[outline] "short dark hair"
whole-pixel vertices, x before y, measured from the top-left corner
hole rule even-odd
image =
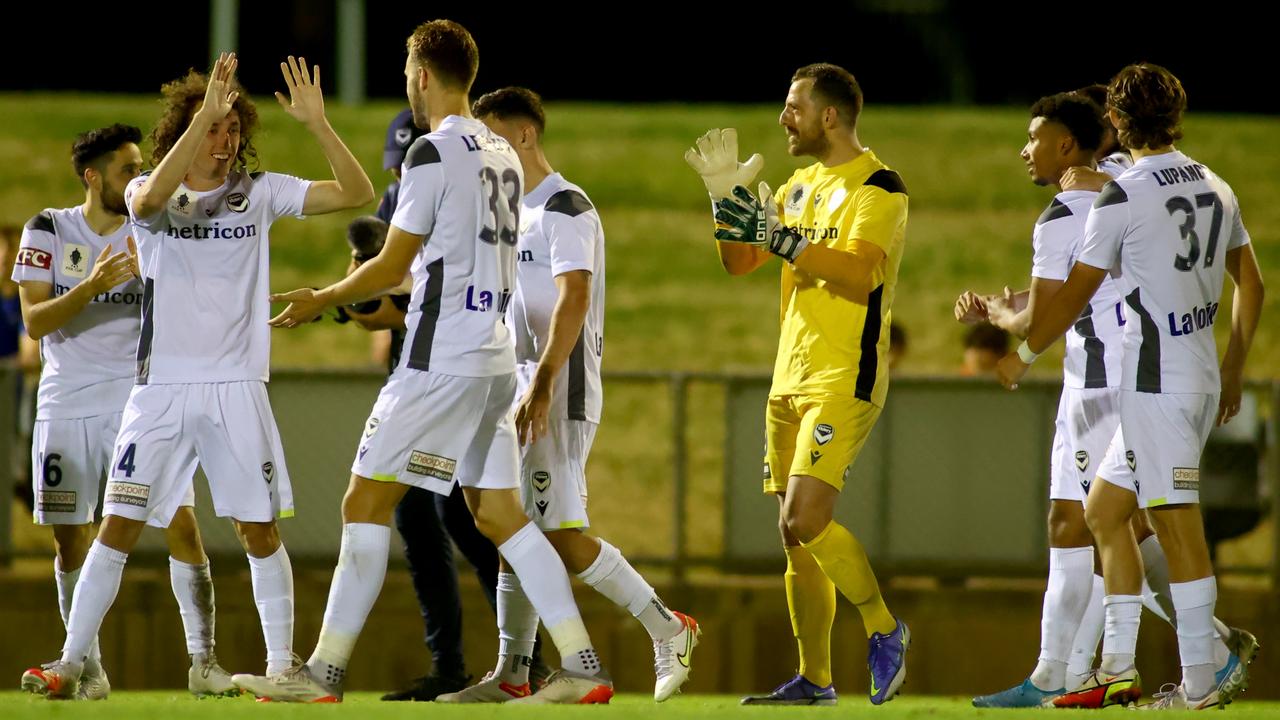
[[[1187,97],[1181,82],[1168,69],[1149,63],[1137,63],[1123,68],[1113,79],[1108,87],[1107,105],[1124,121],[1124,128],[1117,127],[1117,134],[1122,147],[1133,149],[1154,149],[1170,145],[1183,137],[1181,126],[1182,116],[1187,106]]]
[[[859,84],[850,72],[836,65],[827,63],[818,63],[805,66],[797,70],[792,77],[792,82],[807,79],[813,79],[812,93],[825,106],[834,106],[840,116],[845,119],[848,125],[855,127],[863,105],[863,96]]]
[[[1095,152],[1102,143],[1106,129],[1103,118],[1102,108],[1092,100],[1082,94],[1072,93],[1059,93],[1041,98],[1031,107],[1030,114],[1032,118],[1041,117],[1065,126],[1082,149]]]
[[[376,216],[368,215],[355,218],[349,224],[346,231],[347,241],[352,250],[356,260],[363,262],[371,259],[379,254],[384,244],[389,228],[387,223]]]
[[[515,117],[526,119],[534,124],[540,137],[545,131],[546,120],[541,97],[534,91],[521,87],[506,87],[483,95],[474,104],[472,112],[478,118],[493,116],[500,120],[505,120]]]
[[[985,322],[974,325],[966,334],[964,340],[964,348],[986,350],[1002,355],[1007,354],[1009,350],[1010,336],[1008,332],[994,325]]]
[[[419,25],[406,42],[410,58],[419,63],[425,63],[430,71],[441,79],[446,86],[465,92],[469,91],[478,71],[478,48],[470,33],[460,24],[450,20],[436,19]]]
[[[1105,110],[1107,98],[1107,84],[1095,83],[1073,91],[1077,94],[1085,96],[1096,103]]]
[[[87,131],[78,135],[72,146],[72,162],[77,175],[83,184],[85,170],[91,167],[101,170],[103,160],[128,143],[140,144],[142,139],[142,131],[134,126],[116,123],[110,126]]]

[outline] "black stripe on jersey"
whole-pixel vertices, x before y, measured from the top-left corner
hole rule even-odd
[[[882,330],[881,310],[884,287],[883,283],[869,294],[863,331],[861,336],[859,365],[855,386],[855,397],[865,401],[871,401],[877,378],[878,364],[878,345]]]
[[[404,164],[406,169],[411,169],[423,165],[438,163],[442,161],[439,151],[427,137],[423,136],[418,138],[410,147],[406,153]]]
[[[154,278],[145,278],[142,306],[142,320],[136,359],[137,363],[136,372],[136,383],[140,385],[147,385],[154,327],[153,309],[154,283]]]
[[[1054,198],[1051,204],[1045,210],[1036,222],[1036,225],[1042,225],[1051,221],[1072,216],[1074,214],[1069,207],[1058,199]]]
[[[1104,343],[1096,335],[1092,316],[1093,310],[1091,304],[1087,304],[1080,317],[1074,325],[1074,329],[1084,340],[1084,348],[1086,355],[1084,388],[1106,388],[1107,384]]]
[[[1140,392],[1161,393],[1160,342],[1160,336],[1158,328],[1147,310],[1142,306],[1140,298],[1140,288],[1136,288],[1125,299],[1127,304],[1139,315],[1141,326],[1141,343],[1139,349],[1136,382],[1136,390]]]
[[[40,231],[52,234],[56,232],[53,218],[50,210],[44,210],[32,218],[26,223],[25,228],[31,231]]]
[[[423,371],[429,370],[434,336],[440,313],[444,282],[444,258],[440,258],[427,266],[428,276],[420,309],[421,315],[411,343],[407,367]]]
[[[564,214],[570,217],[574,217],[594,209],[590,201],[581,193],[572,189],[566,189],[552,195],[544,205],[545,211]]]
[[[1109,181],[1103,187],[1093,205],[1093,208],[1100,208],[1127,202],[1128,200],[1127,194],[1119,184],[1113,181]]]
[[[568,376],[567,403],[568,419],[586,421],[585,409],[586,401],[585,338],[586,331],[584,327],[571,353],[568,364]]]
[[[873,173],[864,183],[864,185],[878,187],[890,193],[897,193],[908,194],[905,184],[897,172],[887,169],[882,169]]]
[[[249,173],[250,179],[255,180],[257,179],[265,173],[265,171],[257,171]]]

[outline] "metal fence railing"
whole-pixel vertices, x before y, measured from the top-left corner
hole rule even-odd
[[[1046,563],[1044,523],[1049,452],[1059,384],[1028,381],[1018,393],[1008,393],[987,380],[895,377],[886,409],[851,473],[836,516],[855,529],[881,572],[963,576],[977,574],[1039,574]],[[777,503],[759,492],[767,375],[675,372],[614,372],[605,374],[606,406],[589,467],[592,524],[636,562],[665,567],[677,582],[694,568],[734,572],[776,571],[778,563]],[[339,509],[355,444],[383,377],[377,373],[352,371],[276,371],[269,387],[295,489],[297,515],[281,525],[295,563],[331,564],[336,553],[340,531]],[[1202,467],[1202,506],[1220,570],[1267,575],[1280,588],[1280,533],[1275,530],[1280,480],[1280,381],[1249,383],[1241,416],[1212,435]],[[0,564],[16,557],[48,556],[48,546],[14,541],[28,535],[13,492],[0,493]],[[206,489],[197,481],[197,509],[210,555],[241,554],[230,524],[214,518]],[[1,392],[0,469],[21,468],[29,454],[14,445],[14,392]],[[163,553],[160,533],[146,533],[138,559]],[[0,371],[0,384],[14,388],[13,371]]]

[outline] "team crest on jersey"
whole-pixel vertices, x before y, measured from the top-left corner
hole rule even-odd
[[[187,193],[180,189],[171,200],[169,206],[170,211],[176,214],[188,217],[192,215],[195,204]]]
[[[549,488],[551,480],[549,473],[545,471],[535,471],[532,476],[532,482],[536,491],[540,492],[544,492]]]
[[[831,425],[823,423],[816,426],[813,435],[814,439],[820,446],[828,443],[834,437],[834,430]]]
[[[87,275],[89,267],[88,246],[69,243],[64,246],[63,254],[62,273],[69,276],[83,278]]]
[[[380,423],[380,419],[376,417],[370,417],[367,422],[364,432],[364,438],[371,438],[378,430]]]
[[[227,206],[232,212],[239,213],[244,213],[249,207],[249,200],[247,195],[242,192],[236,192],[227,196],[226,201]]]
[[[1078,470],[1082,472],[1087,470],[1089,463],[1089,456],[1087,451],[1082,450],[1075,452],[1075,463]]]
[[[784,207],[785,212],[793,214],[799,214],[803,208],[803,201],[805,196],[808,191],[808,187],[803,184],[796,184],[788,193]]]
[[[1132,450],[1127,450],[1125,454],[1126,461],[1130,470],[1136,472],[1136,456]]]
[[[401,147],[406,147],[412,138],[412,131],[406,127],[396,129],[394,137],[396,144]]]
[[[275,477],[275,471],[274,464],[270,461],[268,461],[263,463],[261,467],[264,479],[267,484],[271,484]]]

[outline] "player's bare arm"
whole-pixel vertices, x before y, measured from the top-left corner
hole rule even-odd
[[[580,337],[590,304],[591,273],[584,270],[575,270],[555,276],[558,298],[553,311],[546,348],[539,360],[533,381],[518,405],[515,417],[518,439],[522,445],[532,444],[547,434],[547,425],[555,378],[563,367]]]
[[[1243,375],[1245,362],[1260,318],[1265,291],[1262,277],[1250,243],[1227,252],[1225,270],[1234,283],[1232,306],[1231,333],[1221,365],[1221,391],[1217,424],[1222,426],[1239,412],[1243,390]]]
[[[1081,166],[1067,168],[1060,181],[1060,186],[1063,191],[1086,191],[1099,192],[1106,183],[1113,178],[1106,173],[1093,168]]]
[[[279,65],[289,93],[288,97],[277,91],[275,97],[284,111],[307,128],[316,138],[334,174],[334,179],[314,182],[310,187],[304,200],[303,214],[314,215],[358,207],[370,203],[374,198],[374,189],[364,170],[327,121],[320,81],[320,69],[317,64],[309,70],[305,58],[290,56]]]
[[[409,233],[393,225],[389,229],[385,244],[379,254],[339,281],[321,290],[305,288],[270,296],[273,302],[283,301],[289,303],[285,310],[268,322],[274,327],[293,328],[317,318],[326,308],[364,300],[377,295],[397,286],[402,282],[423,242],[423,236]]]
[[[1001,360],[996,369],[998,379],[1008,389],[1016,389],[1018,381],[1024,376],[1032,361],[1066,332],[1078,318],[1105,278],[1108,271],[1077,261],[1066,280],[1042,313],[1035,314],[1026,339],[1017,352],[1011,353]],[[1030,351],[1024,357],[1024,348]]]
[[[133,194],[131,202],[134,215],[139,218],[153,217],[163,210],[170,197],[178,188],[189,171],[207,134],[232,111],[239,92],[231,90],[238,61],[234,53],[221,53],[209,77],[204,102],[193,116],[190,124],[166,156]]]
[[[135,276],[137,272],[136,257],[137,250],[133,240],[129,237],[127,250],[113,253],[111,245],[107,245],[97,259],[88,278],[58,297],[53,297],[53,286],[49,283],[33,281],[20,282],[19,293],[24,324],[30,337],[37,340],[59,329],[74,318],[98,295],[106,292]]]

